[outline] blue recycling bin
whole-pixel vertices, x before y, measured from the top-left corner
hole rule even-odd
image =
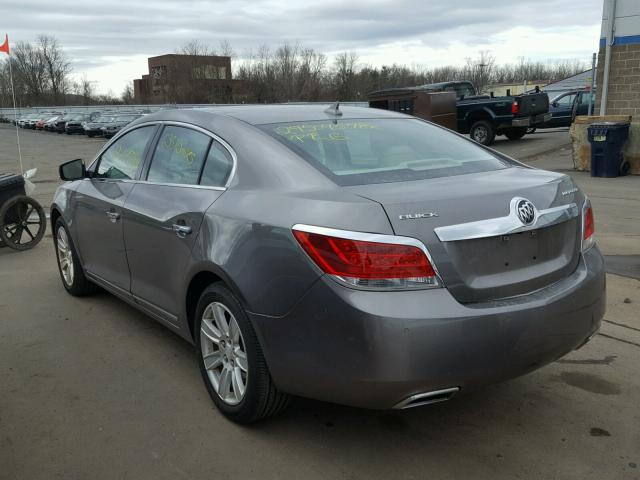
[[[615,177],[628,174],[630,166],[628,162],[624,161],[622,150],[625,143],[628,138],[630,122],[602,122],[591,124],[588,128],[588,138],[591,145],[591,177]]]

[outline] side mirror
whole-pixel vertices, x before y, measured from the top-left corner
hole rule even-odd
[[[555,101],[550,104],[554,107],[558,107],[558,102]]]
[[[59,175],[62,180],[67,181],[72,181],[81,179],[86,178],[86,168],[84,163],[82,159],[76,159],[64,163],[60,165],[59,170]]]

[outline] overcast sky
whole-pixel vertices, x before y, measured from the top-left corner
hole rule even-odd
[[[146,57],[172,52],[193,38],[217,46],[221,40],[229,40],[239,57],[264,44],[275,46],[285,41],[297,42],[331,56],[342,51],[357,51],[362,64],[380,65],[392,63],[433,66],[464,63],[466,57],[475,56],[480,50],[490,50],[499,63],[515,62],[520,57],[538,60],[579,59],[589,63],[592,52],[597,51],[603,0],[391,0],[236,0],[232,1],[130,0],[89,1],[59,0],[1,0],[0,5],[0,34],[8,33],[11,41],[32,41],[42,32],[57,37],[72,60],[75,75],[86,73],[99,92],[120,94],[127,82],[147,72]]]

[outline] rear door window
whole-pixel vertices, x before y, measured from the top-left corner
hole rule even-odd
[[[163,130],[153,155],[149,169],[147,180],[151,182],[193,185],[197,185],[205,158],[211,142],[211,137],[188,127],[168,126]]]
[[[591,99],[591,104],[595,104],[595,95],[591,92],[581,92],[579,101],[581,105],[588,105]]]
[[[214,141],[211,146],[202,173],[200,184],[205,186],[224,187],[231,172],[233,165],[233,160],[229,151],[218,142]]]

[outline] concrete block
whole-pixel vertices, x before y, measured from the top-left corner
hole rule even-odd
[[[570,129],[570,135],[572,142],[572,154],[573,162],[577,170],[582,171],[589,171],[591,160],[591,146],[588,140],[588,127],[593,123],[605,121],[628,121],[632,122],[628,139],[623,150],[625,160],[631,164],[631,174],[640,174],[640,117],[636,116],[636,122],[631,121],[635,118],[631,115],[618,115],[612,114],[604,116],[580,116],[576,118]],[[626,108],[623,110],[638,112],[640,109],[634,108]]]

